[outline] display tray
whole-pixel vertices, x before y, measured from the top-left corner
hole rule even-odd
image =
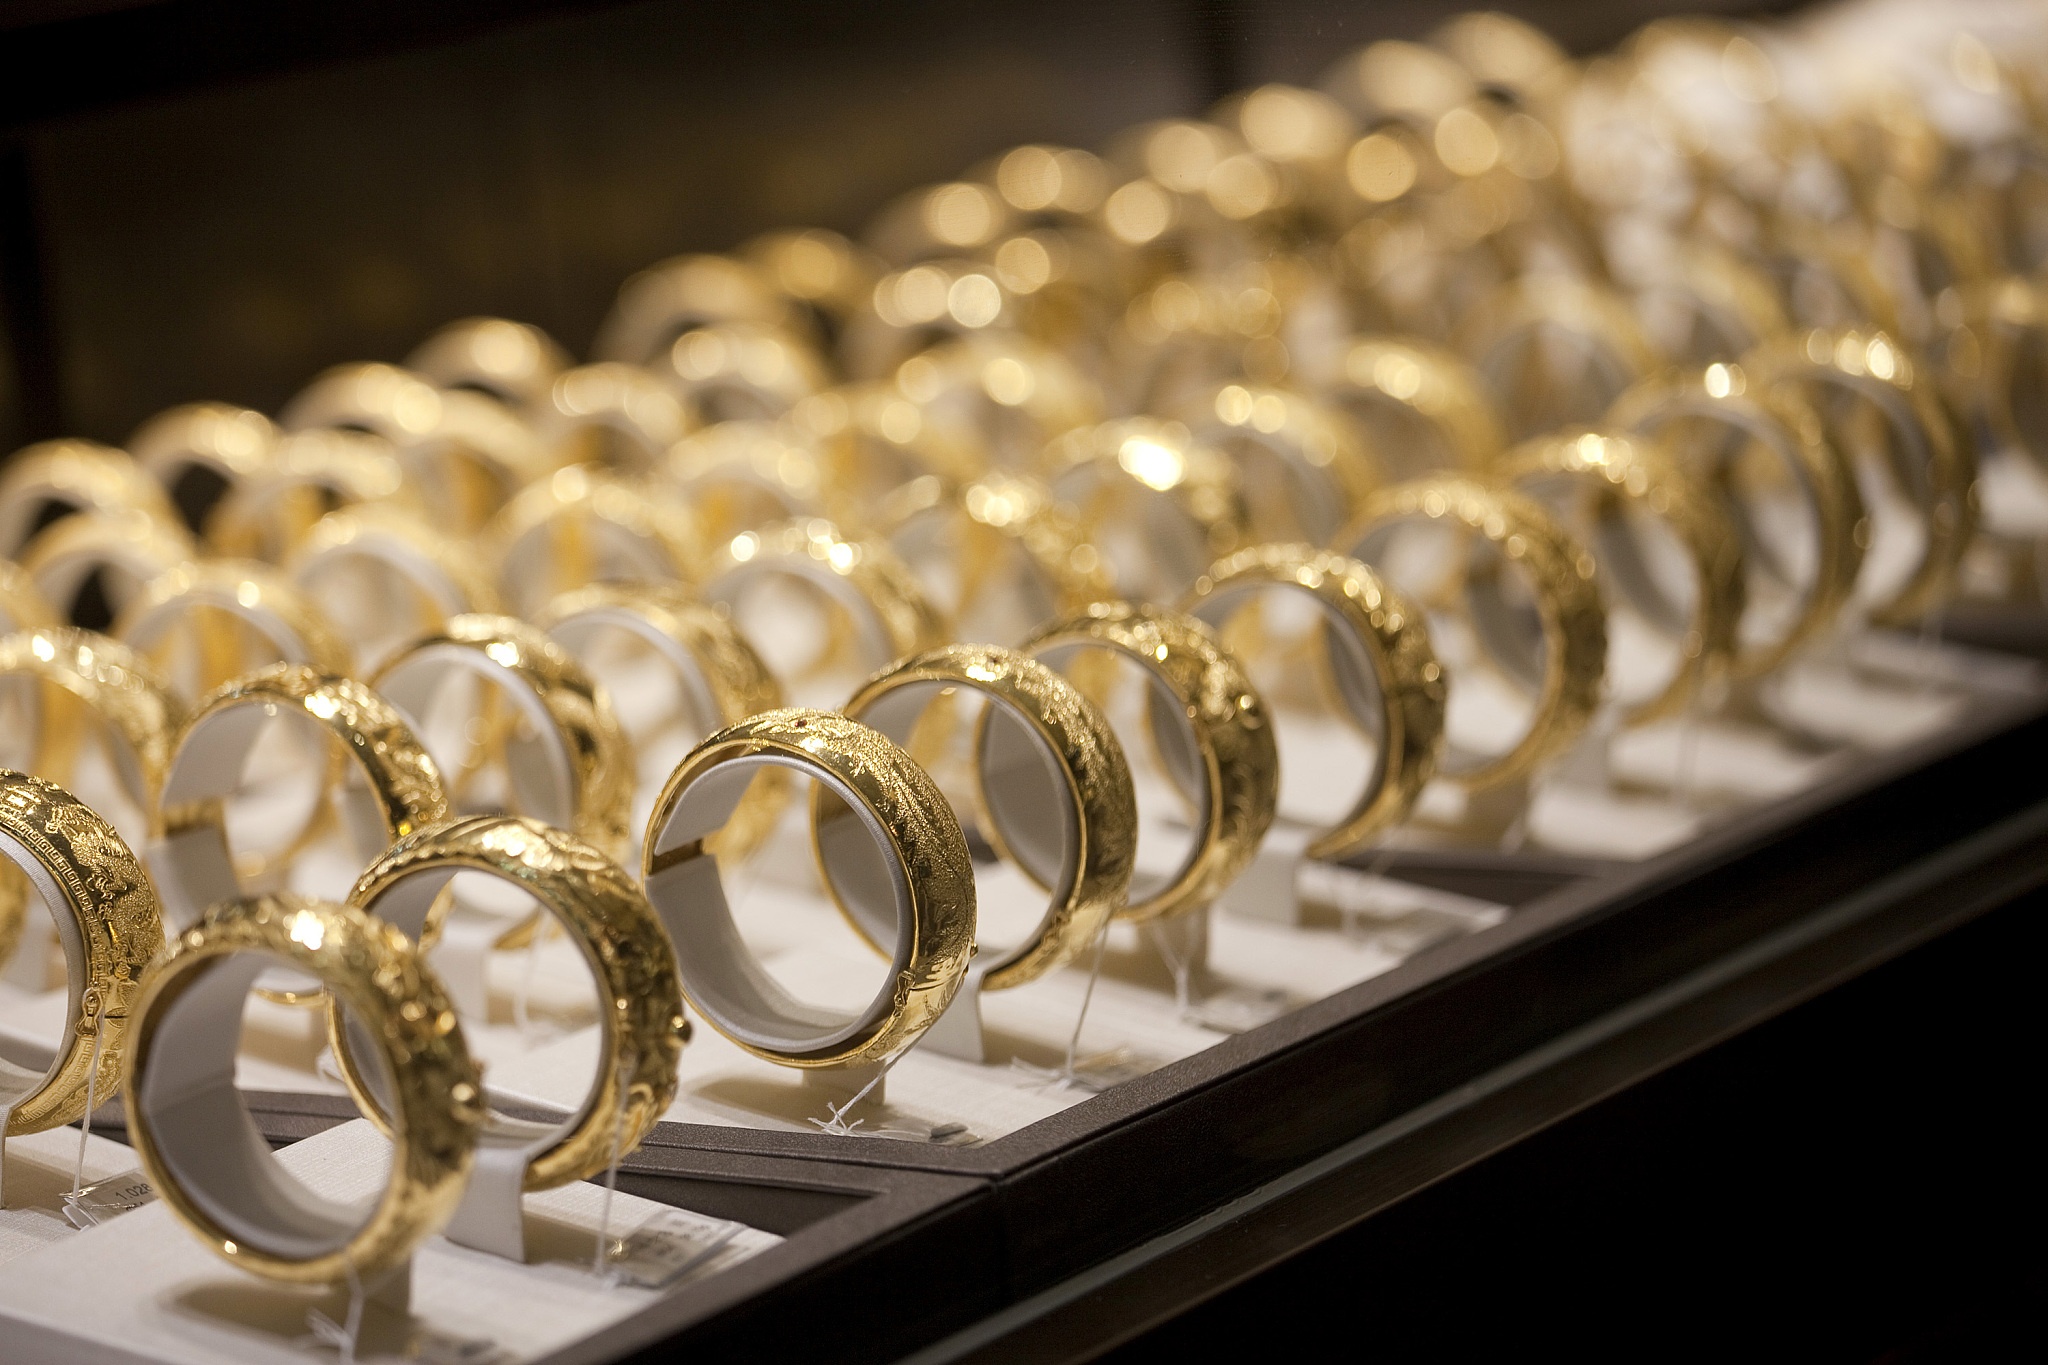
[[[977,1146],[664,1122],[623,1165],[618,1188],[642,1198],[748,1224],[786,1239],[748,1261],[662,1296],[581,1341],[536,1358],[554,1362],[621,1360],[717,1348],[782,1358],[818,1351],[846,1360],[1058,1357],[1085,1354],[1590,1103],[2048,881],[2048,806],[2037,775],[2048,761],[2048,700],[1984,695],[1943,732],[1886,753],[1859,755],[1814,787],[1732,819],[1670,853],[1634,864],[1550,855],[1410,850],[1377,870],[1511,907],[1501,923],[1420,951],[1399,966]],[[320,1094],[254,1093],[251,1111],[274,1144],[290,1144],[353,1116],[347,1100]],[[118,1104],[97,1115],[95,1133],[122,1136]]]

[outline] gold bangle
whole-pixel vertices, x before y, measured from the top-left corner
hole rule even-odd
[[[1589,722],[1600,701],[1606,663],[1606,620],[1595,581],[1596,562],[1558,527],[1540,505],[1522,494],[1462,476],[1446,475],[1402,484],[1374,495],[1338,543],[1368,565],[1383,557],[1403,523],[1430,523],[1462,529],[1488,548],[1476,571],[1468,553],[1456,586],[1481,645],[1503,675],[1535,695],[1535,708],[1526,733],[1502,754],[1465,759],[1448,746],[1440,770],[1472,791],[1497,786],[1526,775],[1570,745]],[[1520,565],[1533,596],[1541,640],[1532,640],[1503,597],[1498,578],[1508,565]]]
[[[58,620],[109,618],[141,594],[147,584],[193,559],[198,549],[180,525],[163,523],[139,514],[110,515],[87,513],[65,518],[41,531],[22,552],[19,561]],[[89,591],[98,593],[98,601],[88,597]]]
[[[394,447],[383,437],[360,431],[313,429],[289,433],[278,442],[266,469],[224,494],[207,518],[205,537],[210,552],[217,556],[278,562],[318,519],[338,507],[387,501],[414,503]]]
[[[1165,878],[1139,876],[1121,918],[1147,922],[1206,907],[1249,864],[1277,809],[1278,755],[1269,715],[1240,663],[1224,650],[1208,626],[1177,611],[1127,602],[1104,602],[1041,626],[1025,643],[1022,651],[1058,669],[1085,649],[1123,655],[1143,667],[1150,683],[1147,713],[1153,740],[1169,776],[1194,810],[1195,845],[1180,866]]]
[[[619,1156],[635,1150],[675,1097],[681,1048],[689,1035],[671,949],[662,926],[637,884],[603,852],[563,831],[522,817],[481,815],[421,828],[398,841],[361,874],[348,903],[421,942],[451,880],[465,869],[487,873],[528,893],[566,928],[596,979],[601,1043],[592,1089],[573,1119],[546,1135],[525,1168],[525,1190],[550,1189],[601,1173]],[[336,1001],[328,1013],[332,1049],[358,1107],[388,1136],[391,1122],[380,1086],[361,1071],[353,1043],[359,1031]]]
[[[1181,608],[1229,637],[1227,622],[1264,590],[1287,589],[1306,593],[1324,616],[1330,678],[1349,713],[1378,741],[1374,766],[1351,808],[1312,837],[1305,850],[1311,858],[1336,858],[1362,847],[1375,833],[1405,820],[1437,766],[1443,744],[1445,687],[1443,671],[1431,648],[1423,614],[1390,590],[1370,568],[1356,560],[1300,544],[1259,546],[1219,561],[1198,581]]]
[[[214,505],[228,491],[263,474],[279,435],[272,423],[261,413],[222,403],[192,403],[170,409],[146,421],[129,439],[128,448],[139,465],[158,481],[187,527],[199,535]]]
[[[0,633],[11,634],[18,631],[56,623],[56,618],[30,574],[11,560],[0,558]]]
[[[447,818],[448,808],[441,771],[395,706],[362,683],[285,663],[236,679],[200,701],[178,732],[161,790],[150,861],[173,928],[192,924],[209,904],[245,894],[243,883],[272,871],[245,849],[239,855],[229,847],[223,804],[241,783],[266,717],[301,713],[332,736],[339,751],[327,772],[323,791],[339,785],[343,822],[359,856],[367,863],[392,842],[421,826]]]
[[[981,446],[994,463],[1014,469],[1029,469],[1049,443],[1066,433],[1104,420],[1104,402],[1098,389],[1060,352],[1013,334],[976,333],[932,348],[897,365],[893,375],[895,390],[915,403],[938,441],[956,447]]]
[[[1076,514],[1034,478],[993,471],[962,487],[931,473],[912,480],[884,499],[877,520],[883,537],[918,579],[928,598],[960,639],[1006,644],[1020,640],[1029,627],[1055,614],[1069,613],[1111,595],[1110,576],[1099,552],[1085,538]]]
[[[87,1113],[89,1094],[96,1103],[113,1097],[118,1086],[138,981],[165,941],[156,898],[140,864],[113,828],[69,792],[40,778],[0,769],[0,852],[12,865],[0,896],[14,901],[13,927],[19,929],[24,880],[50,908],[70,970],[66,1028],[55,1057],[40,1077],[10,1062],[0,1062],[0,1110],[8,1135],[36,1132],[69,1124]]]
[[[198,634],[199,677],[190,695],[203,693],[253,669],[277,662],[306,665],[323,674],[346,676],[354,671],[350,649],[319,609],[282,573],[259,562],[218,560],[188,562],[153,579],[122,610],[108,633],[168,670],[165,658],[175,625],[190,616]],[[275,656],[250,662],[244,640],[224,629],[221,617],[232,618]]]
[[[703,254],[674,257],[630,277],[620,290],[617,301],[601,327],[591,353],[599,359],[641,367],[653,362],[680,336],[697,327],[737,321],[779,326],[788,322],[786,308],[765,279],[753,267],[723,256]]]
[[[581,662],[596,637],[609,629],[627,631],[660,655],[679,681],[700,737],[783,705],[779,687],[757,655],[736,630],[729,618],[674,585],[646,584],[597,584],[556,597],[536,618],[535,624]],[[720,834],[717,851],[724,856],[743,859],[771,832],[787,795],[779,783],[760,780]]]
[[[828,515],[834,501],[822,459],[783,425],[756,421],[725,421],[691,434],[676,444],[665,459],[670,482],[698,513],[707,544],[721,544],[735,535],[793,519]]]
[[[590,466],[570,465],[522,490],[494,519],[484,534],[501,601],[511,610],[528,614],[557,594],[592,582],[641,579],[691,581],[703,557],[701,532],[691,506],[652,483],[624,480]]]
[[[1476,473],[1489,467],[1507,445],[1506,429],[1477,373],[1456,355],[1418,340],[1372,336],[1354,341],[1344,356],[1341,375],[1329,390],[1332,399],[1358,417],[1394,477],[1411,478],[1439,470]]]
[[[548,400],[536,413],[535,426],[552,465],[588,465],[629,476],[644,476],[657,470],[670,447],[695,425],[687,408],[661,381],[644,369],[612,361],[578,367],[556,377]]]
[[[810,347],[778,328],[746,323],[728,323],[695,328],[679,336],[651,368],[701,424],[779,418],[804,399],[828,387],[829,375]]]
[[[922,768],[874,730],[836,714],[790,707],[756,716],[706,739],[672,774],[655,805],[644,842],[643,881],[674,945],[683,994],[700,1016],[751,1055],[799,1069],[884,1063],[915,1041],[946,1009],[961,985],[976,943],[975,886],[965,841],[946,799]],[[757,966],[737,931],[707,841],[723,826],[756,769],[793,769],[829,789],[875,847],[866,864],[878,873],[846,888],[878,901],[872,919],[894,924],[895,940],[891,975],[865,1009],[847,1015],[796,1000]]]
[[[1462,347],[1508,420],[1512,438],[1525,438],[1569,424],[1596,421],[1622,392],[1660,364],[1627,303],[1609,289],[1573,276],[1544,271],[1508,282],[1468,318],[1461,329]],[[1567,378],[1549,365],[1550,343],[1559,336],[1570,338],[1573,360],[1584,362],[1579,379],[1582,391],[1576,396],[1567,391]]]
[[[145,975],[131,1025],[126,1094],[129,1131],[148,1178],[175,1215],[225,1260],[255,1274],[289,1283],[376,1282],[451,1218],[465,1187],[482,1118],[480,1078],[445,990],[404,934],[357,909],[281,893],[223,902],[175,937]],[[364,1026],[357,1036],[374,1042],[395,1098],[394,1147],[384,1189],[367,1218],[361,1209],[320,1199],[279,1168],[234,1091],[234,1064],[241,1005],[256,977],[278,959],[318,980]]]
[[[399,643],[440,627],[452,615],[497,611],[497,597],[489,576],[466,546],[439,533],[417,514],[385,504],[342,508],[320,519],[296,545],[284,566],[292,582],[337,629],[344,630],[365,664],[375,664]]]
[[[1018,652],[991,645],[950,645],[903,660],[868,681],[842,710],[907,750],[928,708],[963,687],[984,697],[974,741],[976,783],[982,827],[1002,854],[1052,895],[1036,929],[1013,947],[980,960],[983,990],[1021,986],[1067,963],[1091,945],[1126,902],[1134,865],[1137,819],[1131,775],[1121,747],[1100,711],[1065,678]],[[825,852],[827,840],[861,836],[844,817],[850,814],[818,788],[813,793],[813,826],[823,883],[851,924],[877,951],[888,951],[896,925],[869,918],[877,908],[871,899],[845,895],[833,871],[845,861]]]
[[[843,537],[827,520],[813,519],[738,535],[720,552],[707,575],[702,597],[727,611],[754,648],[775,670],[779,657],[758,629],[748,630],[745,607],[750,588],[766,579],[778,578],[804,584],[841,609],[851,626],[851,645],[859,651],[861,676],[904,656],[937,646],[947,639],[947,627],[923,594],[914,575],[884,543]],[[792,695],[801,679],[786,665],[777,676],[785,695]]]
[[[1620,396],[1605,424],[1658,438],[1682,466],[1716,492],[1742,536],[1747,602],[1732,670],[1737,677],[1756,677],[1778,666],[1831,623],[1852,592],[1868,540],[1868,526],[1854,478],[1841,454],[1827,441],[1821,417],[1789,381],[1751,383],[1740,364],[1715,363],[1696,376],[1652,378]],[[1795,582],[1793,571],[1743,496],[1743,484],[1765,481],[1797,490],[1811,540],[1805,582]],[[1794,603],[1774,632],[1769,589],[1773,583],[1791,592]],[[1771,464],[1760,472],[1750,457],[1760,450]]]
[[[406,366],[446,390],[463,389],[487,394],[515,413],[528,410],[545,400],[554,379],[572,363],[559,345],[540,328],[499,318],[482,317],[453,322],[433,333],[406,358]]]
[[[1723,505],[1695,481],[1654,440],[1617,431],[1571,429],[1529,441],[1507,453],[1497,471],[1500,479],[1556,509],[1593,554],[1603,579],[1637,614],[1676,642],[1678,660],[1669,678],[1650,696],[1619,698],[1631,725],[1682,714],[1710,681],[1725,675],[1734,656],[1746,595],[1740,542]],[[1690,580],[1691,604],[1674,602],[1651,570],[1624,510],[1632,508],[1666,525],[1681,552]]]
[[[529,736],[509,732],[499,737],[513,796],[534,817],[571,832],[613,857],[623,854],[629,835],[633,777],[630,753],[609,699],[566,651],[535,627],[506,616],[466,615],[451,618],[439,633],[420,640],[381,664],[370,681],[401,714],[421,718],[450,669],[468,670],[495,683],[530,724]]]
[[[1221,452],[1193,440],[1184,424],[1134,417],[1068,433],[1048,448],[1042,460],[1046,481],[1056,495],[1077,507],[1084,532],[1107,564],[1114,591],[1131,599],[1173,600],[1186,590],[1212,561],[1243,546],[1251,530],[1236,470]]]
[[[142,516],[165,526],[182,526],[162,487],[125,452],[86,441],[64,439],[39,443],[13,454],[0,477],[0,556],[20,557],[35,534],[59,519],[87,512],[116,517]]]
[[[0,678],[30,678],[68,693],[122,742],[110,752],[123,787],[142,811],[154,812],[181,719],[180,705],[152,664],[117,640],[68,627],[43,627],[0,638]],[[36,736],[35,769],[54,780],[68,781],[78,739],[74,727],[45,719]]]
[[[826,484],[851,511],[863,516],[896,487],[929,473],[961,483],[971,482],[992,468],[985,439],[938,425],[893,383],[869,382],[822,393],[797,406],[788,419],[792,428],[817,444],[825,459]]]
[[[1231,381],[1205,394],[1187,406],[1186,419],[1196,441],[1222,451],[1237,467],[1253,536],[1261,543],[1323,543],[1349,520],[1366,496],[1381,483],[1374,458],[1356,424],[1341,410],[1284,390]]]
[[[848,374],[863,380],[882,377],[924,352],[989,328],[1010,331],[1018,320],[1014,303],[994,268],[971,259],[953,258],[924,260],[879,278],[869,296],[868,305],[851,319],[842,336],[839,351]]]
[[[1759,383],[1789,379],[1812,392],[1833,446],[1851,459],[1860,458],[1913,504],[1924,536],[1921,553],[1898,582],[1857,585],[1876,623],[1895,626],[1911,623],[1942,603],[1952,590],[1964,551],[1976,530],[1976,452],[1919,362],[1895,338],[1875,329],[1814,329],[1799,337],[1783,337],[1743,356],[1743,368]],[[1891,439],[1877,438],[1878,449],[1868,449],[1874,433],[1853,415],[1859,404],[1868,404]],[[1880,556],[1868,556],[1862,569],[1865,578]]]
[[[736,254],[792,306],[818,324],[809,330],[820,336],[834,335],[866,303],[882,265],[839,233],[815,228],[767,233],[745,243]]]

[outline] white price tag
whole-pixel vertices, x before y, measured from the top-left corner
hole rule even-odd
[[[606,1267],[606,1274],[615,1281],[650,1288],[662,1288],[713,1262],[747,1226],[743,1224],[709,1218],[670,1208],[655,1215],[639,1229],[622,1240]]]
[[[151,1183],[139,1172],[131,1171],[97,1181],[64,1195],[64,1217],[76,1228],[83,1230],[155,1201],[156,1196]]]

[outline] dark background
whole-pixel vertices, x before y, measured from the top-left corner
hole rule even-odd
[[[855,233],[886,199],[1025,140],[1091,145],[1140,119],[1200,113],[1221,93],[1265,80],[1313,81],[1334,58],[1379,36],[1420,36],[1457,6],[1324,0],[1061,0],[1017,6],[949,0],[567,3],[559,0],[0,0],[0,451],[57,433],[119,441],[147,416],[177,402],[216,397],[271,410],[327,364],[401,356],[437,324],[481,312],[537,322],[581,354],[619,284],[631,271],[679,251],[723,249],[766,227],[819,224]],[[1607,46],[1659,11],[1728,6],[1602,1],[1507,4],[1581,52]]]

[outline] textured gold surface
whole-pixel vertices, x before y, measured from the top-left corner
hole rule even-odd
[[[1161,607],[1123,602],[1105,602],[1040,627],[1023,646],[1034,657],[1073,646],[1107,650],[1128,656],[1166,684],[1190,725],[1202,763],[1206,813],[1194,856],[1171,884],[1125,908],[1123,917],[1139,921],[1154,920],[1206,907],[1248,866],[1277,809],[1278,755],[1271,724],[1262,701],[1240,663],[1225,650],[1208,626],[1182,613]]]
[[[1696,594],[1693,615],[1680,642],[1681,664],[1661,692],[1632,706],[1626,717],[1633,725],[1684,713],[1705,685],[1726,673],[1737,649],[1737,631],[1746,599],[1740,539],[1722,504],[1652,440],[1618,431],[1573,428],[1526,442],[1505,455],[1496,472],[1504,482],[1525,487],[1555,475],[1576,479],[1592,493],[1594,518],[1619,518],[1624,505],[1633,506],[1666,523],[1685,551]]]
[[[900,661],[869,680],[842,710],[855,721],[886,694],[908,684],[935,683],[977,691],[1027,721],[1054,754],[1079,819],[1068,835],[1077,872],[1064,898],[1052,903],[1034,933],[987,967],[983,989],[1002,989],[1027,983],[1070,961],[1090,945],[1127,901],[1137,839],[1137,817],[1131,775],[1121,747],[1103,714],[1067,679],[1019,652],[991,645],[950,645]],[[992,819],[981,821],[984,832],[1002,850],[1000,825]],[[821,858],[826,888],[838,899],[835,882]],[[864,926],[850,914],[847,920],[865,936]],[[985,707],[979,725],[987,727],[989,712]],[[977,766],[977,780],[986,785],[987,777]]]
[[[357,909],[282,893],[220,903],[174,940],[145,974],[133,1016],[126,1089],[129,1132],[152,1184],[177,1217],[224,1259],[258,1275],[290,1283],[334,1283],[352,1276],[368,1281],[401,1264],[419,1242],[445,1225],[462,1196],[483,1116],[480,1078],[445,990],[404,934]],[[234,1241],[162,1162],[156,1150],[151,1111],[135,1101],[152,1058],[164,1009],[212,963],[242,953],[262,953],[318,978],[378,1042],[398,1100],[390,1174],[378,1203],[355,1233],[337,1250],[304,1259],[290,1259]]]
[[[1374,529],[1402,520],[1457,524],[1491,542],[1508,563],[1522,567],[1531,586],[1542,627],[1544,654],[1543,678],[1529,729],[1511,749],[1470,769],[1448,774],[1471,790],[1497,786],[1526,775],[1570,746],[1589,722],[1601,699],[1606,663],[1606,619],[1595,581],[1596,565],[1590,554],[1575,544],[1539,505],[1525,495],[1463,476],[1447,475],[1405,483],[1374,495],[1338,543],[1356,548]]]
[[[634,1151],[674,1099],[681,1048],[689,1033],[669,939],[638,885],[614,861],[589,843],[539,822],[512,816],[469,816],[415,831],[399,841],[363,873],[350,893],[349,903],[374,916],[381,898],[405,879],[438,869],[461,868],[491,873],[522,888],[567,929],[597,981],[601,1037],[595,1090],[580,1122],[528,1164],[525,1189],[548,1189],[605,1171],[614,1155]],[[388,1132],[390,1122],[348,1048],[338,1011],[330,1007],[330,1043],[352,1093],[367,1116]]]
[[[85,950],[84,980],[72,982],[71,1010],[55,1066],[45,1084],[16,1103],[7,1121],[7,1134],[31,1133],[71,1123],[85,1114],[89,1087],[99,1101],[112,1097],[118,1087],[139,981],[164,942],[158,901],[139,862],[111,826],[68,791],[36,777],[0,769],[0,826],[14,843],[0,847],[9,859],[20,859],[15,844],[26,850],[63,891],[65,904],[48,910],[74,918]]]
[[[888,1060],[919,1037],[951,1004],[975,950],[976,906],[972,865],[956,817],[936,784],[906,753],[870,728],[839,714],[787,707],[754,717],[711,736],[677,767],[657,801],[647,829],[642,875],[709,854],[702,840],[654,856],[660,834],[691,785],[717,765],[769,755],[845,783],[888,834],[888,852],[905,874],[912,905],[908,962],[890,987],[892,1008],[872,1029],[832,1049],[779,1055],[741,1042],[691,991],[692,963],[678,962],[683,992],[706,1020],[748,1052],[785,1065],[809,1068],[877,1063]]]
[[[32,677],[70,693],[127,746],[143,789],[138,794],[147,810],[154,807],[170,758],[173,740],[181,721],[181,707],[152,664],[115,639],[70,627],[47,627],[0,638],[0,676]],[[76,751],[77,733],[45,714],[36,742],[35,766],[54,780],[65,780]]]
[[[1359,561],[1304,545],[1268,545],[1246,550],[1218,562],[1198,583],[1182,605],[1189,612],[1220,626],[1220,618],[1253,601],[1251,589],[1282,586],[1311,594],[1354,637],[1372,666],[1383,711],[1379,768],[1351,808],[1316,835],[1305,850],[1311,858],[1335,858],[1362,846],[1372,835],[1405,819],[1436,769],[1442,748],[1446,692],[1444,673],[1431,648],[1424,614],[1388,588],[1370,568]]]

